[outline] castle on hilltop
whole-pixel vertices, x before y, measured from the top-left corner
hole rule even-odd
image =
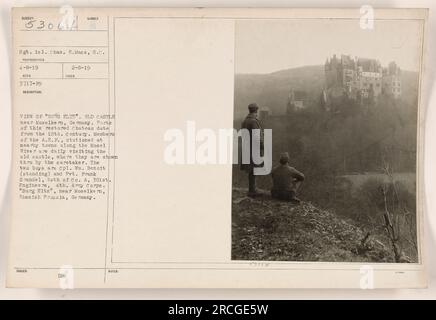
[[[368,99],[376,99],[379,95],[384,94],[389,95],[397,99],[401,96],[402,89],[401,86],[401,71],[395,62],[390,62],[387,68],[383,68],[378,60],[362,58],[357,57],[353,58],[348,55],[343,55],[339,58],[335,55],[331,58],[326,60],[325,65],[325,89],[322,95],[326,101],[345,96],[349,98],[357,100]]]

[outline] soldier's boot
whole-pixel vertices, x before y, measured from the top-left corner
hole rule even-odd
[[[295,196],[293,198],[292,196],[291,202],[295,204],[300,204],[301,202],[301,200]]]

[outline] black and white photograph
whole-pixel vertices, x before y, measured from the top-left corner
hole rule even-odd
[[[254,142],[254,130],[260,131],[260,154],[270,142],[272,168],[268,174],[256,174],[255,169],[261,165],[254,162],[235,164],[233,168],[232,193],[232,260],[275,261],[363,262],[374,263],[416,263],[420,261],[417,210],[417,152],[420,74],[423,43],[423,26],[420,21],[395,19],[375,20],[371,26],[366,26],[358,19],[304,19],[264,20],[236,21],[235,60],[234,129],[248,129]],[[271,141],[264,140],[266,130],[270,132]]]
[[[9,83],[6,91],[9,129],[9,162],[5,177],[3,240],[0,295],[39,298],[45,289],[50,289],[46,297],[79,298],[84,291],[112,297],[112,289],[148,290],[154,299],[154,290],[182,295],[185,289],[204,298],[221,294],[230,301],[221,304],[173,303],[161,310],[166,318],[189,315],[199,317],[273,314],[272,304],[230,302],[231,296],[255,300],[259,297],[330,299],[338,298],[409,297],[416,288],[416,297],[434,297],[435,229],[431,190],[436,145],[431,140],[436,95],[433,64],[436,18],[425,5],[395,7],[387,2],[383,8],[363,3],[342,7],[337,3],[305,7],[289,2],[286,7],[169,7],[86,7],[60,3],[59,7],[12,7],[4,11],[10,22],[9,48],[3,60]]]

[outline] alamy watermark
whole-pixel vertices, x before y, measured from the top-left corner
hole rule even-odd
[[[361,15],[359,22],[360,28],[364,30],[373,30],[374,28],[374,9],[372,6],[368,5],[362,5],[359,10]]]
[[[361,289],[374,289],[374,269],[372,266],[368,265],[362,265],[359,270],[360,274],[360,278],[359,285]]]
[[[167,130],[164,135],[164,141],[168,143],[165,148],[164,153],[164,162],[170,165],[187,165],[198,164],[202,165],[215,164],[244,164],[253,166],[254,175],[267,175],[271,172],[272,166],[272,129],[255,129],[251,130],[245,129],[220,129],[216,130],[208,128],[197,129],[195,121],[187,121],[185,130],[174,128]]]
[[[65,265],[61,266],[58,272],[59,287],[62,289],[74,289],[74,268],[70,265]]]

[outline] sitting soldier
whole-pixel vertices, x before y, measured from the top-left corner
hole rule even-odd
[[[289,165],[290,158],[288,152],[281,154],[280,161],[280,165],[279,165],[273,169],[271,174],[273,182],[273,187],[271,190],[271,194],[273,198],[286,201],[291,201],[296,203],[300,203],[300,200],[296,196],[297,189],[305,178],[304,174]]]

